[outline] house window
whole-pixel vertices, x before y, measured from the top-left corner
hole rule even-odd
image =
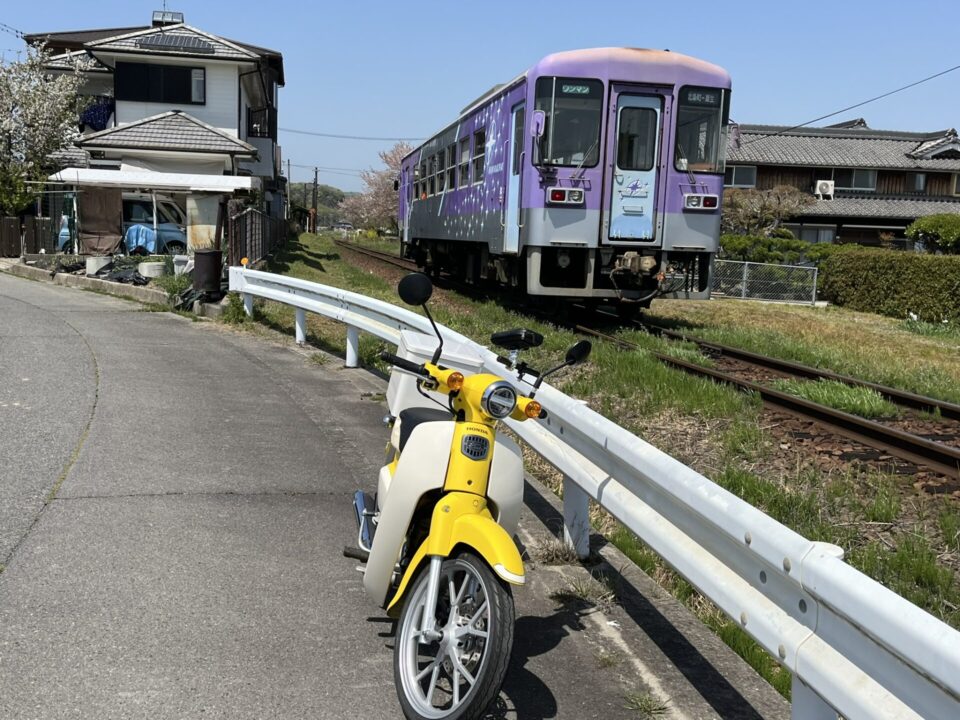
[[[456,178],[457,163],[456,150],[456,142],[447,147],[447,180],[446,184],[448,189],[456,189],[457,185]]]
[[[170,104],[205,104],[205,69],[140,63],[117,62],[114,76],[115,96],[118,101],[152,102]]]
[[[737,187],[752,188],[756,186],[756,180],[757,170],[756,166],[728,166],[725,171],[724,187]]]
[[[926,189],[926,173],[911,172],[906,174],[906,179],[905,192],[910,193],[924,193]]]
[[[460,140],[460,153],[459,176],[459,186],[464,187],[469,184],[470,145],[470,138],[466,137]]]
[[[834,174],[835,188],[839,190],[850,190],[867,191],[872,192],[876,190],[877,170],[849,169],[835,169]]]
[[[960,174],[952,176],[954,177],[954,181],[953,194],[956,195],[960,195]]]
[[[814,243],[833,243],[836,237],[836,226],[817,226],[803,225],[799,234],[799,239],[805,242]]]
[[[474,133],[474,141],[473,148],[474,152],[473,159],[473,183],[483,182],[485,157],[485,129],[480,129]]]

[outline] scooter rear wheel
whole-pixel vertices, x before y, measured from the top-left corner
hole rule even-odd
[[[436,608],[426,608],[429,573],[426,564],[409,592],[398,623],[394,654],[395,683],[404,715],[409,720],[475,720],[481,717],[499,693],[509,662],[513,641],[515,611],[510,587],[496,577],[484,561],[472,553],[465,552],[442,563]],[[425,611],[434,613],[437,628],[443,635],[437,640],[426,641],[421,631]]]

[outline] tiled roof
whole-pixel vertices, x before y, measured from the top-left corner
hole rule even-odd
[[[59,47],[71,47],[75,49],[81,49],[84,44],[108,38],[150,29],[150,26],[137,26],[135,27],[113,28],[26,34],[23,39],[29,44],[36,45],[46,42]]]
[[[832,216],[899,219],[912,220],[918,217],[943,213],[960,213],[960,198],[953,200],[945,198],[929,199],[893,197],[857,196],[855,197],[838,197],[832,200],[817,200],[801,212],[805,216]]]
[[[77,145],[83,148],[164,150],[174,152],[196,152],[248,156],[254,156],[258,153],[255,147],[201,121],[188,114],[177,111],[169,111],[134,122],[88,135],[77,141]]]
[[[249,61],[259,59],[259,53],[184,24],[179,24],[148,29],[89,42],[84,46],[92,51],[110,51],[153,55],[160,54],[183,55],[229,60]]]
[[[960,157],[948,157],[957,155],[958,140],[956,131],[951,129],[932,133],[917,133],[868,129],[864,124],[851,127],[803,128],[793,129],[787,126],[741,125],[735,130],[728,146],[727,159],[729,163],[739,164],[886,169],[907,169],[953,171],[960,170]],[[945,153],[947,157],[934,157],[938,152]]]

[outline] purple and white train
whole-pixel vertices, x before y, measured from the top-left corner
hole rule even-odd
[[[719,66],[669,51],[623,48],[602,48],[552,54],[505,85],[496,86],[463,110],[458,118],[403,159],[399,184],[399,224],[405,255],[429,271],[450,273],[472,282],[491,280],[520,288],[526,295],[612,303],[625,312],[648,305],[654,297],[708,298],[711,261],[717,250],[731,81]]]

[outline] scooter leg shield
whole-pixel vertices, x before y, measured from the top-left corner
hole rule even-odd
[[[442,498],[434,509],[430,534],[418,549],[407,568],[396,593],[387,607],[388,615],[394,616],[399,612],[401,599],[424,559],[428,556],[448,557],[458,545],[472,548],[500,578],[510,583],[519,585],[526,581],[522,559],[514,541],[506,531],[494,521],[483,498],[466,493],[450,493]]]

